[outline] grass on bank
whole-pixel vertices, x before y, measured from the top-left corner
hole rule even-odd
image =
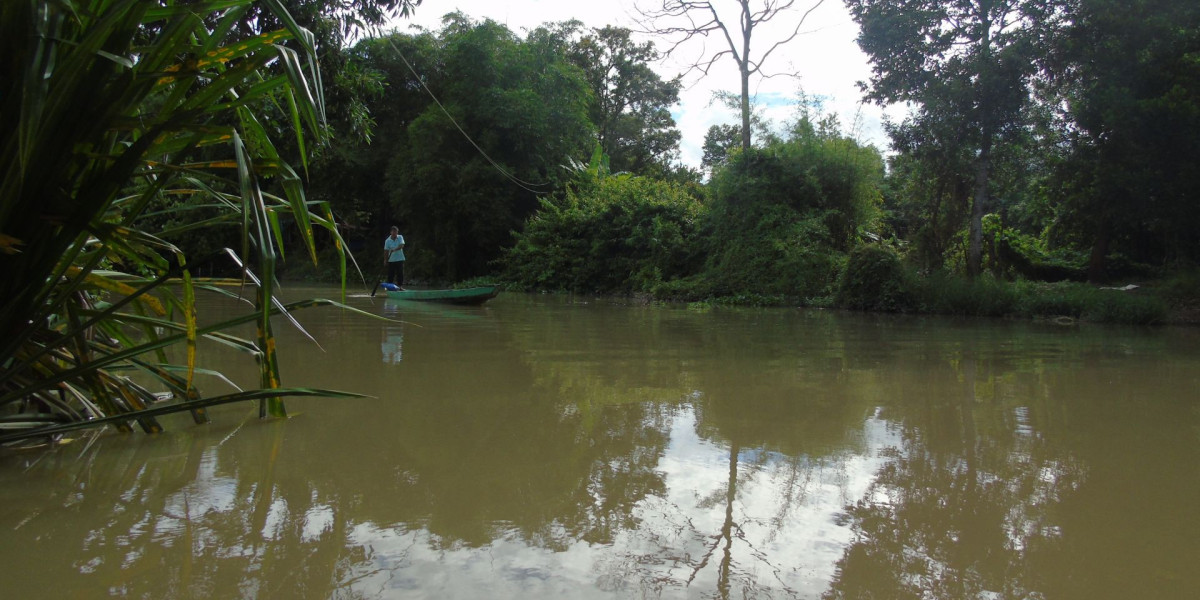
[[[898,256],[888,248],[870,245],[861,247],[852,252],[838,285],[834,305],[842,308],[888,312],[986,317],[1067,318],[1100,323],[1153,324],[1166,322],[1171,311],[1171,302],[1161,292],[1146,288],[1116,289],[1075,282],[1044,283],[1020,280],[1010,282],[986,275],[973,279],[942,272],[922,276],[902,264]],[[1187,288],[1177,285],[1178,294],[1187,295]]]

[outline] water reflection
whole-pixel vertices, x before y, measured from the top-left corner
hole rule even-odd
[[[128,597],[308,597],[319,596],[392,597],[403,592],[434,597],[474,597],[484,589],[503,597],[529,596],[686,595],[688,590],[710,590],[722,596],[783,589],[811,594],[821,591],[850,532],[832,519],[841,503],[861,493],[879,461],[857,456],[844,463],[747,452],[731,457],[727,448],[700,438],[694,409],[682,404],[655,415],[662,422],[635,421],[623,411],[602,411],[589,439],[579,440],[577,451],[556,461],[539,461],[540,477],[483,454],[451,476],[441,472],[460,458],[393,465],[394,477],[364,487],[357,476],[304,475],[305,461],[288,458],[289,423],[260,424],[252,421],[220,442],[195,436],[171,458],[142,461],[137,452],[107,468],[93,454],[68,496],[51,498],[64,510],[40,514],[19,527],[6,549],[49,545],[78,558],[57,570],[66,595],[102,589]],[[889,437],[882,423],[872,421],[867,428],[883,442]],[[79,467],[68,462],[39,468],[42,473]],[[732,486],[726,476],[742,465]]]
[[[327,311],[303,319],[325,351],[299,352],[304,340],[283,335],[284,377],[304,385],[361,390],[374,399],[292,402],[287,422],[259,422],[250,407],[225,408],[208,427],[189,427],[183,419],[160,437],[109,436],[92,443],[0,459],[0,558],[15,571],[38,575],[11,581],[11,597],[575,597],[1022,598],[1191,597],[1200,584],[1189,565],[1200,552],[1200,443],[1194,388],[1200,359],[1188,341],[1129,332],[1096,336],[1000,324],[962,324],[782,311],[691,311],[503,296],[482,309],[448,313],[361,302],[400,323],[369,322]],[[255,372],[236,357],[220,367],[235,379]]]
[[[933,400],[926,396],[903,399],[887,416],[901,423],[901,442],[865,494],[847,509],[857,539],[845,552],[828,598],[859,598],[871,593],[891,598],[1041,598],[1042,586],[1032,565],[1033,553],[1059,543],[1061,530],[1054,514],[1059,502],[1086,482],[1086,468],[1071,455],[1046,444],[1030,422],[1028,406],[1014,407],[1010,414],[1017,427],[995,427],[988,417],[1003,416],[1007,411],[985,416],[976,413],[983,408],[995,409],[995,398],[986,397],[1001,383],[979,378],[979,361],[968,352],[962,359],[942,370],[944,375],[959,380],[962,392],[955,398]],[[980,436],[980,426],[988,428],[987,436]]]
[[[403,358],[403,343],[405,323],[401,319],[402,317],[397,302],[384,302],[382,316],[394,322],[381,325],[380,329],[382,341],[381,346],[382,362],[386,364],[399,364]]]

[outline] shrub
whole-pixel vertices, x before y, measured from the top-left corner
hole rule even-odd
[[[733,296],[745,294],[805,298],[829,294],[834,286],[843,256],[830,247],[828,231],[819,212],[800,213],[787,206],[777,204],[746,207],[738,211],[722,203],[723,210],[712,212],[713,224],[708,236],[708,258],[704,272],[716,296]]]
[[[687,277],[663,281],[652,286],[647,290],[655,300],[670,302],[693,302],[707,299],[713,296],[713,291],[709,280],[698,274]]]
[[[846,267],[841,276],[834,301],[837,306],[850,309],[892,312],[904,311],[912,309],[912,298],[906,272],[895,252],[888,248],[877,245],[863,245],[850,252]]]
[[[807,218],[819,217],[826,243],[843,252],[848,251],[855,243],[860,232],[875,225],[881,201],[879,187],[883,174],[883,163],[875,148],[860,146],[852,140],[835,133],[801,126],[790,140],[772,143],[768,148],[750,150],[736,155],[728,165],[714,174],[712,186],[716,200],[736,211],[756,211],[759,207],[781,205]]]
[[[604,177],[582,189],[569,191],[565,197],[543,201],[541,209],[527,223],[524,231],[516,234],[517,242],[502,258],[505,279],[525,288],[561,291],[611,293],[648,292],[661,282],[687,276],[696,270],[695,229],[702,207],[682,186],[634,176]]]
[[[797,128],[790,140],[774,142],[768,147],[739,153],[724,167],[715,172],[710,187],[714,196],[705,235],[708,246],[704,276],[710,280],[715,296],[776,296],[803,300],[806,304],[833,294],[847,249],[854,245],[862,232],[873,225],[879,202],[878,184],[882,174],[882,161],[872,148],[864,148],[828,129],[818,130],[809,124]]]

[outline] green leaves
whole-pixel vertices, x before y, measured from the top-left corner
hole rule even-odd
[[[300,229],[297,237],[315,262],[314,224],[338,235],[327,211],[312,216],[299,177],[281,157],[262,119],[283,114],[303,150],[306,135],[322,136],[324,111],[311,34],[299,27],[277,0],[265,1],[284,28],[242,38],[235,27],[253,6],[249,0],[176,1],[94,0],[75,4],[49,1],[8,2],[0,10],[0,49],[16,70],[0,84],[0,168],[5,169],[0,191],[0,264],[7,276],[0,280],[0,418],[11,433],[0,440],[48,434],[76,425],[42,428],[47,422],[85,422],[85,426],[139,422],[147,432],[159,430],[153,416],[174,410],[190,410],[201,420],[204,406],[240,399],[285,396],[286,391],[204,400],[194,386],[197,337],[217,335],[240,320],[202,329],[197,324],[191,268],[204,261],[189,260],[168,238],[179,231],[237,223],[243,236],[237,263],[257,290],[254,319],[261,324],[257,340],[234,345],[253,349],[263,365],[263,387],[281,390],[268,317],[280,307],[273,288],[275,253],[283,247],[278,214],[289,214]],[[201,221],[155,234],[141,228],[180,208],[176,198],[208,198],[215,213]],[[151,410],[157,392],[116,372],[135,370],[184,402]],[[164,349],[177,343],[186,346],[185,365],[166,365]],[[283,415],[282,405],[274,402],[271,413]]]
[[[872,61],[872,77],[864,87],[868,98],[881,104],[912,103],[915,109],[902,125],[891,129],[894,145],[902,150],[907,137],[928,136],[927,145],[943,150],[935,160],[970,158],[970,173],[949,173],[946,179],[970,177],[973,181],[970,197],[968,274],[978,276],[982,267],[982,219],[989,198],[1002,192],[993,189],[993,150],[1006,136],[1024,130],[1025,108],[1031,103],[1030,84],[1038,69],[1033,49],[1052,34],[1052,10],[1044,0],[1016,0],[1002,3],[977,0],[923,0],[899,3],[882,0],[847,0],[847,5],[861,29],[858,44]]]
[[[0,445],[37,437],[54,436],[74,431],[107,425],[121,426],[132,419],[149,420],[159,416],[187,411],[196,411],[219,405],[256,400],[270,400],[285,396],[310,397],[314,396],[347,398],[362,397],[362,395],[321,389],[291,388],[289,389],[254,390],[190,400],[162,406],[147,407],[121,414],[63,423],[43,413],[27,413],[7,416],[0,420],[0,431],[12,429],[13,433],[0,433]]]
[[[511,243],[511,234],[538,205],[538,195],[561,190],[569,175],[559,168],[570,157],[584,156],[594,145],[593,131],[587,117],[588,89],[580,71],[558,54],[553,41],[533,36],[524,41],[496,22],[475,23],[461,15],[452,15],[437,34],[399,35],[364,41],[355,48],[367,70],[387,74],[384,96],[370,105],[377,135],[369,150],[352,146],[327,167],[328,197],[338,198],[340,214],[356,208],[378,214],[383,202],[383,223],[399,225],[414,250],[407,264],[419,276],[456,280],[488,272],[501,249]]]
[[[565,199],[544,200],[540,211],[530,220],[505,258],[508,278],[528,288],[584,292],[619,293],[646,292],[662,281],[688,275],[697,267],[696,234],[702,208],[680,185],[625,175],[594,178],[568,193]]]
[[[1088,0],[1075,3],[1063,35],[1056,39],[1055,63],[1051,71],[1053,98],[1068,109],[1063,126],[1067,149],[1049,185],[1059,240],[1086,239],[1092,252],[1089,277],[1095,280],[1126,275],[1106,261],[1122,256],[1156,266],[1175,261],[1186,265],[1200,261],[1196,232],[1200,224],[1200,210],[1194,195],[1200,184],[1200,172],[1194,167],[1200,159],[1200,9],[1193,3],[1158,0]]]
[[[588,109],[590,119],[596,127],[601,147],[610,156],[615,172],[631,172],[645,175],[654,166],[665,167],[677,149],[680,136],[669,110],[678,100],[681,84],[679,79],[665,81],[648,66],[658,58],[652,43],[634,43],[630,30],[616,27],[604,27],[579,33],[578,38],[565,41],[565,50],[572,63],[583,71],[592,93]],[[577,22],[560,25],[558,34],[570,38],[576,35]],[[532,35],[550,35],[550,31],[540,30]]]

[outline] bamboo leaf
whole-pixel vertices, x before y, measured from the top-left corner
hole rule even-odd
[[[318,261],[310,213],[306,201],[302,185],[297,175],[289,169],[286,170],[282,183],[293,212],[293,216],[297,219],[297,225],[300,230],[302,242],[308,250],[313,264],[316,265]]]
[[[142,419],[156,417],[181,412],[233,403],[265,399],[275,396],[344,398],[369,398],[364,395],[330,390],[301,388],[278,388],[270,390],[255,390],[152,407],[127,413],[66,424],[43,427],[5,434],[0,434],[0,444],[34,437],[55,435],[112,424],[124,423],[132,419]]]
[[[285,94],[287,100],[289,112],[292,120],[292,127],[295,132],[298,151],[301,158],[301,164],[306,176],[310,176],[309,172],[308,155],[304,137],[302,133],[301,116],[299,108],[297,104],[294,91],[288,89]]]
[[[249,0],[198,0],[192,4],[183,6],[162,6],[149,9],[145,12],[144,23],[150,23],[175,17],[183,10],[196,14],[216,12],[242,7],[249,3]]]
[[[185,334],[179,333],[145,343],[137,347],[126,349],[89,361],[83,365],[55,373],[48,373],[38,385],[51,385],[83,377],[89,372],[128,360],[156,349],[179,343],[185,339]],[[229,329],[238,325],[261,321],[261,313],[255,312],[198,328],[197,335],[206,335]],[[356,313],[391,322],[397,322],[328,300],[318,299],[309,299],[283,305],[282,313],[320,306],[339,306]],[[0,404],[21,398],[35,391],[35,387],[22,387],[17,389],[10,389],[0,396]],[[268,314],[276,314],[277,309],[271,309]]]
[[[278,241],[277,247],[279,251],[279,255],[281,259],[285,259],[284,247],[282,242],[283,236],[278,214],[273,209],[268,209],[267,214],[274,237],[274,239]]]
[[[325,121],[323,104],[310,86],[296,52],[283,46],[277,46],[276,48],[286,75],[291,83],[291,88],[298,99],[296,103],[298,113],[294,118],[302,117],[307,121],[311,131],[318,132],[322,131],[321,126]]]
[[[221,372],[202,368],[197,368],[195,371],[196,374],[210,376],[220,380],[231,387],[239,391],[245,391]],[[163,372],[183,371],[187,368],[177,365],[173,365],[161,364],[163,365],[152,365]],[[185,397],[191,397],[195,395],[190,392]]]

